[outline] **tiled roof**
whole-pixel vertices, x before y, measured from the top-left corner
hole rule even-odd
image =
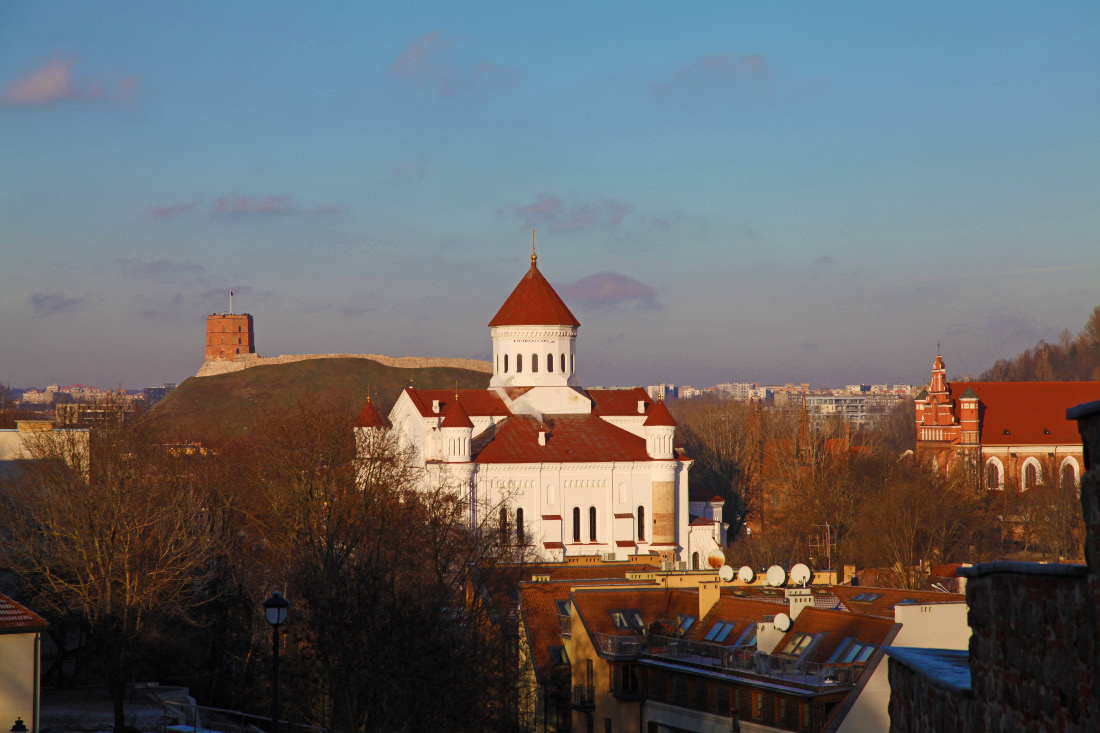
[[[460,400],[453,400],[451,405],[448,406],[444,413],[444,417],[440,425],[441,428],[473,428],[473,424],[463,407]]]
[[[848,609],[853,614],[894,620],[894,606],[902,601],[909,600],[919,603],[934,603],[965,602],[965,595],[933,591],[913,590],[906,590],[891,588],[879,588],[860,585],[862,586],[837,586],[833,588],[834,593]],[[869,601],[858,601],[854,598],[866,594],[879,595],[879,597]]]
[[[544,415],[541,420],[531,415],[513,415],[498,423],[493,431],[485,431],[474,442],[475,461],[479,463],[521,463],[540,462],[559,463],[629,461],[645,461],[649,459],[644,440],[593,415]],[[549,427],[545,445],[538,445],[538,427],[543,424]]]
[[[10,633],[24,631],[30,631],[48,628],[49,624],[45,619],[4,595],[0,595],[0,633]]]
[[[1076,423],[1065,418],[1066,409],[1080,403],[1100,399],[1100,382],[963,382],[949,385],[949,396],[956,399],[966,390],[972,390],[980,400],[982,409],[980,442],[987,445],[1080,444],[1080,438]]]
[[[538,269],[533,261],[530,268],[493,318],[489,323],[489,327],[519,325],[563,325],[577,327],[579,322]]]
[[[644,413],[638,413],[637,403],[642,400],[648,408],[653,402],[643,388],[636,387],[632,389],[615,390],[595,389],[586,390],[589,397],[593,400],[595,411],[604,416],[640,416]]]
[[[504,416],[512,414],[497,393],[487,389],[458,390],[458,399],[468,416]],[[454,400],[456,391],[444,389],[435,390],[406,388],[405,392],[423,417],[433,416],[432,405],[435,400],[439,400],[441,414]]]
[[[547,674],[554,665],[550,650],[551,646],[563,646],[562,633],[556,601],[568,599],[572,588],[568,583],[529,583],[525,582],[520,585],[519,594],[524,625],[537,676],[544,684],[547,680]]]
[[[775,648],[776,653],[782,650],[796,633],[816,634],[828,632],[813,652],[811,661],[821,663],[826,661],[847,638],[852,637],[864,642],[879,645],[883,643],[894,624],[892,619],[883,619],[807,606],[793,622],[791,629],[784,635]]]
[[[678,425],[675,421],[662,400],[658,400],[652,407],[647,410],[648,416],[643,424],[648,427],[673,426]]]
[[[756,601],[776,605],[789,606],[789,603],[782,588],[770,588],[759,586],[734,586],[721,589],[721,597],[737,598]]]
[[[717,521],[712,519],[701,517],[693,517],[690,523],[691,526],[708,526],[713,525],[717,523]]]
[[[612,635],[633,635],[633,630],[616,628],[610,612],[614,610],[630,609],[639,611],[647,628],[656,621],[664,619],[675,619],[678,615],[695,616],[699,613],[697,590],[652,588],[640,589],[633,587],[625,589],[580,589],[573,592],[572,599],[576,610],[589,634],[602,633]]]
[[[704,640],[705,636],[717,622],[732,623],[736,626],[725,638],[723,644],[729,646],[736,642],[749,625],[764,621],[765,616],[774,616],[779,611],[774,604],[756,599],[747,599],[722,595],[703,619],[698,620],[689,630],[688,637],[697,641]]]
[[[379,414],[377,410],[372,403],[368,401],[364,406],[355,423],[355,427],[370,428],[382,428],[389,427],[389,421]]]

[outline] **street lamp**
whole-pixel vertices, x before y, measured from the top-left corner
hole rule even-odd
[[[273,629],[273,664],[272,687],[272,724],[271,729],[273,733],[277,733],[278,729],[279,715],[279,628],[286,620],[290,604],[279,591],[272,591],[269,597],[262,603],[266,619]]]
[[[28,728],[22,720],[20,716],[11,729],[10,728],[11,733],[28,733]]]

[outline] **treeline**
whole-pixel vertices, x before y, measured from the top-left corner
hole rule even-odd
[[[200,703],[266,715],[270,710],[271,631],[259,606],[272,590],[280,590],[292,604],[284,627],[280,670],[283,718],[335,730],[508,730],[515,725],[518,668],[514,616],[466,590],[470,564],[521,558],[501,540],[491,507],[479,513],[493,525],[469,527],[470,497],[462,485],[427,492],[415,489],[414,465],[389,432],[356,435],[346,408],[309,404],[292,411],[266,414],[247,432],[213,447],[169,440],[148,413],[124,425],[34,434],[18,473],[0,477],[0,544],[4,565],[18,574],[20,600],[47,617],[62,659],[48,672],[54,685],[68,683],[66,658],[94,656],[115,703],[115,731],[123,732],[126,684],[146,680],[188,686]]]
[[[1100,306],[1096,306],[1083,330],[1074,335],[1066,328],[1060,336],[1058,343],[1052,344],[1040,340],[1036,346],[1011,359],[997,360],[992,367],[980,375],[980,381],[1100,381]]]
[[[927,582],[929,564],[987,560],[1009,556],[1077,559],[1082,555],[1084,528],[1076,485],[1063,483],[1055,465],[1043,466],[1041,484],[1025,491],[1011,484],[1002,492],[981,489],[976,466],[960,465],[945,473],[912,453],[915,423],[912,402],[865,428],[848,428],[841,419],[812,420],[808,415],[728,401],[689,400],[674,408],[686,452],[695,462],[691,470],[692,483],[707,496],[717,494],[725,498],[724,520],[730,524],[727,561],[758,567],[809,561],[817,567],[852,565],[878,569],[877,583],[917,589]]]

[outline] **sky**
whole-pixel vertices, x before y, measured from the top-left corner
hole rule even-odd
[[[206,315],[229,309],[252,314],[260,354],[356,353],[486,358],[492,353],[487,323],[526,271],[535,227],[540,268],[579,318],[577,374],[586,385],[761,383],[926,383],[939,344],[951,375],[978,374],[996,360],[1083,326],[1100,293],[1100,2],[859,3],[701,2],[498,3],[56,2],[0,3],[0,380],[19,387],[75,383],[136,388],[184,380],[202,365]]]

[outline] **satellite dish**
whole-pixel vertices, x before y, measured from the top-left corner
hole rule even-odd
[[[708,563],[711,568],[716,569],[723,567],[725,564],[725,555],[719,548],[715,548],[708,553],[707,558]]]
[[[744,565],[738,571],[738,577],[740,581],[747,584],[751,584],[755,577],[755,573],[751,566]]]
[[[807,564],[799,563],[792,567],[790,576],[793,583],[804,586],[808,584],[812,577],[812,572]]]
[[[779,631],[784,632],[788,631],[791,627],[792,624],[791,619],[787,613],[780,613],[775,615],[773,623],[775,628]],[[778,567],[777,565],[772,567]]]
[[[767,584],[771,586],[778,587],[783,586],[786,580],[786,572],[782,566],[774,565],[768,568],[766,575]]]
[[[719,571],[719,576],[721,580],[727,582],[732,580],[734,576],[734,572],[732,567],[728,565],[723,565]]]

